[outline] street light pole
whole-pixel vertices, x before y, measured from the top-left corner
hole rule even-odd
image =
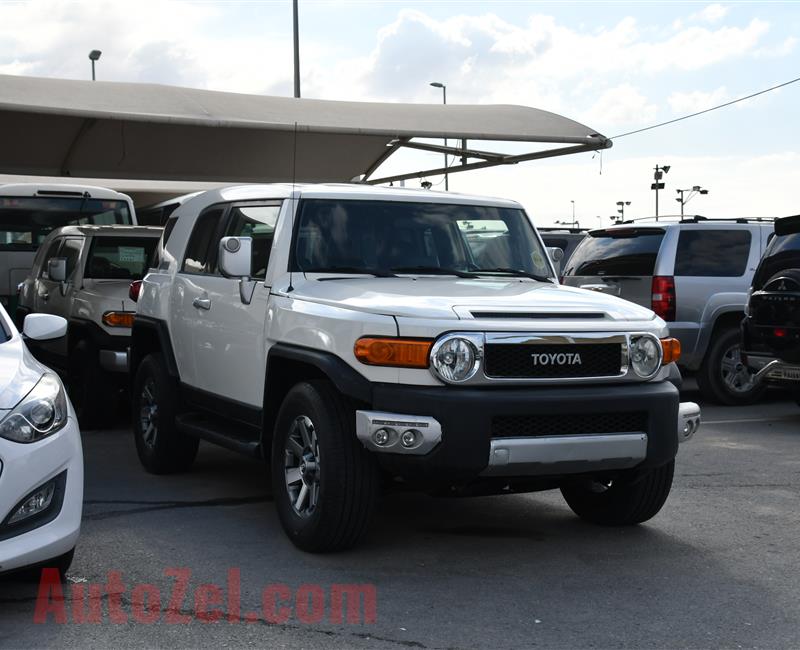
[[[88,56],[91,62],[92,76],[92,80],[94,81],[96,80],[95,73],[95,63],[100,57],[102,53],[100,50],[91,50]]]
[[[572,219],[574,223],[575,221],[575,201],[573,200],[571,200],[572,208]]]
[[[443,101],[443,105],[447,105],[446,96],[446,84],[439,82],[431,82],[430,86],[442,89]],[[449,192],[449,179],[447,170],[448,164],[448,158],[447,153],[444,154],[445,178],[445,190]],[[447,137],[444,140],[444,146],[447,147],[448,143]]]
[[[293,0],[293,37],[294,59],[294,98],[300,98],[300,70],[299,47],[299,28],[298,5],[298,0]]]
[[[710,192],[706,189],[701,188],[701,186],[697,185],[689,189],[679,189],[675,191],[681,196],[675,200],[681,203],[681,217],[683,220],[684,214],[684,205],[695,196],[699,194],[702,195],[706,195]],[[687,191],[690,194],[685,199],[684,195]]]

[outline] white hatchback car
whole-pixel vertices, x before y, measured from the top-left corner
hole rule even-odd
[[[69,567],[80,529],[83,494],[83,462],[80,432],[73,408],[57,375],[34,359],[26,347],[23,338],[42,340],[57,338],[66,334],[67,322],[61,317],[48,314],[32,314],[26,317],[22,335],[18,332],[4,308],[0,305],[0,574],[26,567],[40,565],[58,568],[63,575]]]

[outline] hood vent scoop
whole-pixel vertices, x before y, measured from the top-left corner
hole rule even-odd
[[[549,320],[582,319],[604,319],[606,314],[595,312],[528,312],[514,311],[510,312],[488,311],[470,311],[471,315],[476,319],[499,319],[510,320],[515,319],[536,320],[551,319]]]

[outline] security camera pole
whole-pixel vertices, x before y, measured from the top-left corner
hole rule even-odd
[[[655,191],[655,213],[656,221],[658,221],[659,211],[658,193],[660,189],[664,189],[665,185],[661,180],[664,174],[668,173],[670,169],[669,165],[658,166],[658,164],[655,168],[654,178],[655,182],[651,184],[651,189]]]
[[[94,49],[90,52],[88,56],[91,61],[92,77],[93,82],[96,80],[95,73],[95,62],[101,57],[102,51]]]

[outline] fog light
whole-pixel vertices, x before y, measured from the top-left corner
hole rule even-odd
[[[415,447],[420,437],[420,432],[414,429],[410,429],[405,431],[404,431],[401,437],[401,443],[404,447],[409,448]]]
[[[8,520],[7,524],[13,524],[35,515],[47,509],[52,502],[53,496],[55,492],[55,480],[52,480],[38,489],[21,504]]]
[[[373,440],[376,445],[380,446],[384,446],[388,444],[391,438],[391,430],[384,428],[382,428],[375,431],[373,435]]]

